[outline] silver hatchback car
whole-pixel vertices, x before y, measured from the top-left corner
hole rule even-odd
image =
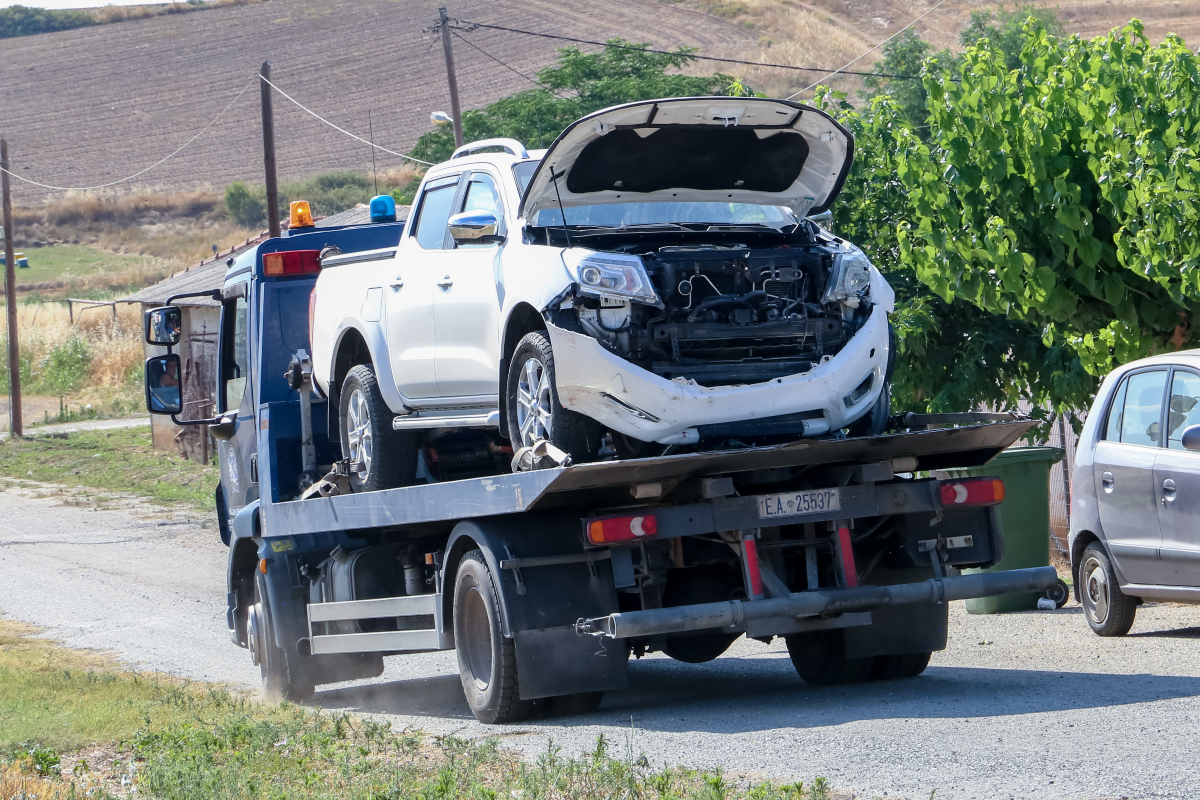
[[[1070,548],[1076,593],[1092,631],[1102,636],[1123,636],[1132,626],[1137,606],[1145,599],[1200,604],[1200,349],[1145,358],[1115,370],[1102,382],[1079,441],[1075,462],[1071,508]]]

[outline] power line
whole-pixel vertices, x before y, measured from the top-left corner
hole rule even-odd
[[[146,168],[127,177],[108,183],[87,187],[67,187],[53,186],[28,179],[9,170],[2,170],[10,176],[29,184],[43,188],[60,191],[87,191],[106,188],[131,180],[159,166],[172,158],[193,143],[220,119],[254,83],[250,81],[216,117],[184,144],[167,156]]]
[[[863,73],[847,72],[845,68],[854,64],[896,37],[936,10],[948,0],[940,0],[936,5],[872,48],[848,63],[843,67],[830,73],[819,81],[785,98],[789,100],[813,88],[837,74],[861,74]]]
[[[396,156],[428,166],[434,166],[434,164],[411,156],[393,151],[354,134],[336,125],[305,106],[293,98],[265,77],[258,75],[257,77],[272,88],[282,96],[307,113],[336,130],[371,147]]]
[[[683,56],[690,59],[778,69],[889,78],[896,79],[919,80],[921,76],[899,75],[886,73],[849,71],[844,68],[835,71],[828,68],[801,67],[790,65],[751,61],[747,60],[687,54],[656,49],[609,43],[559,35],[536,32],[490,24],[462,21],[467,27],[459,29],[468,32],[480,28],[504,31],[537,37],[632,51],[675,56]]]
[[[525,79],[537,86],[556,95],[561,97],[562,95],[539,82],[535,79],[523,73],[477,46],[461,35],[451,27],[451,32],[454,36],[465,44],[503,67]]]

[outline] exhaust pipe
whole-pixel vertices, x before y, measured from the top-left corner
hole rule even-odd
[[[619,613],[597,618],[577,620],[576,633],[622,639],[728,627],[750,620],[782,617],[795,618],[868,610],[882,606],[921,603],[934,603],[1007,594],[1045,591],[1054,586],[1058,579],[1056,569],[1043,567],[931,579],[920,583],[806,591],[781,598],[753,601],[739,600]]]

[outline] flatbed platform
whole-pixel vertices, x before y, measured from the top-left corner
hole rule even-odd
[[[584,464],[490,477],[473,478],[358,494],[263,504],[264,530],[287,536],[351,530],[417,528],[446,525],[461,520],[562,507],[587,508],[630,505],[629,487],[634,484],[728,475],[768,469],[822,466],[848,466],[909,458],[916,460],[912,472],[982,465],[1023,436],[1038,423],[1029,419],[859,438],[804,440],[773,446]]]

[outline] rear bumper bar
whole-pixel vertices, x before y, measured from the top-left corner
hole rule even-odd
[[[1058,578],[1054,567],[1043,567],[931,579],[920,583],[821,590],[797,593],[785,597],[754,601],[739,600],[619,613],[592,619],[580,619],[576,624],[577,633],[623,639],[737,626],[747,621],[772,618],[798,618],[849,612],[866,611],[886,605],[933,603],[1006,594],[1044,591],[1054,586]]]

